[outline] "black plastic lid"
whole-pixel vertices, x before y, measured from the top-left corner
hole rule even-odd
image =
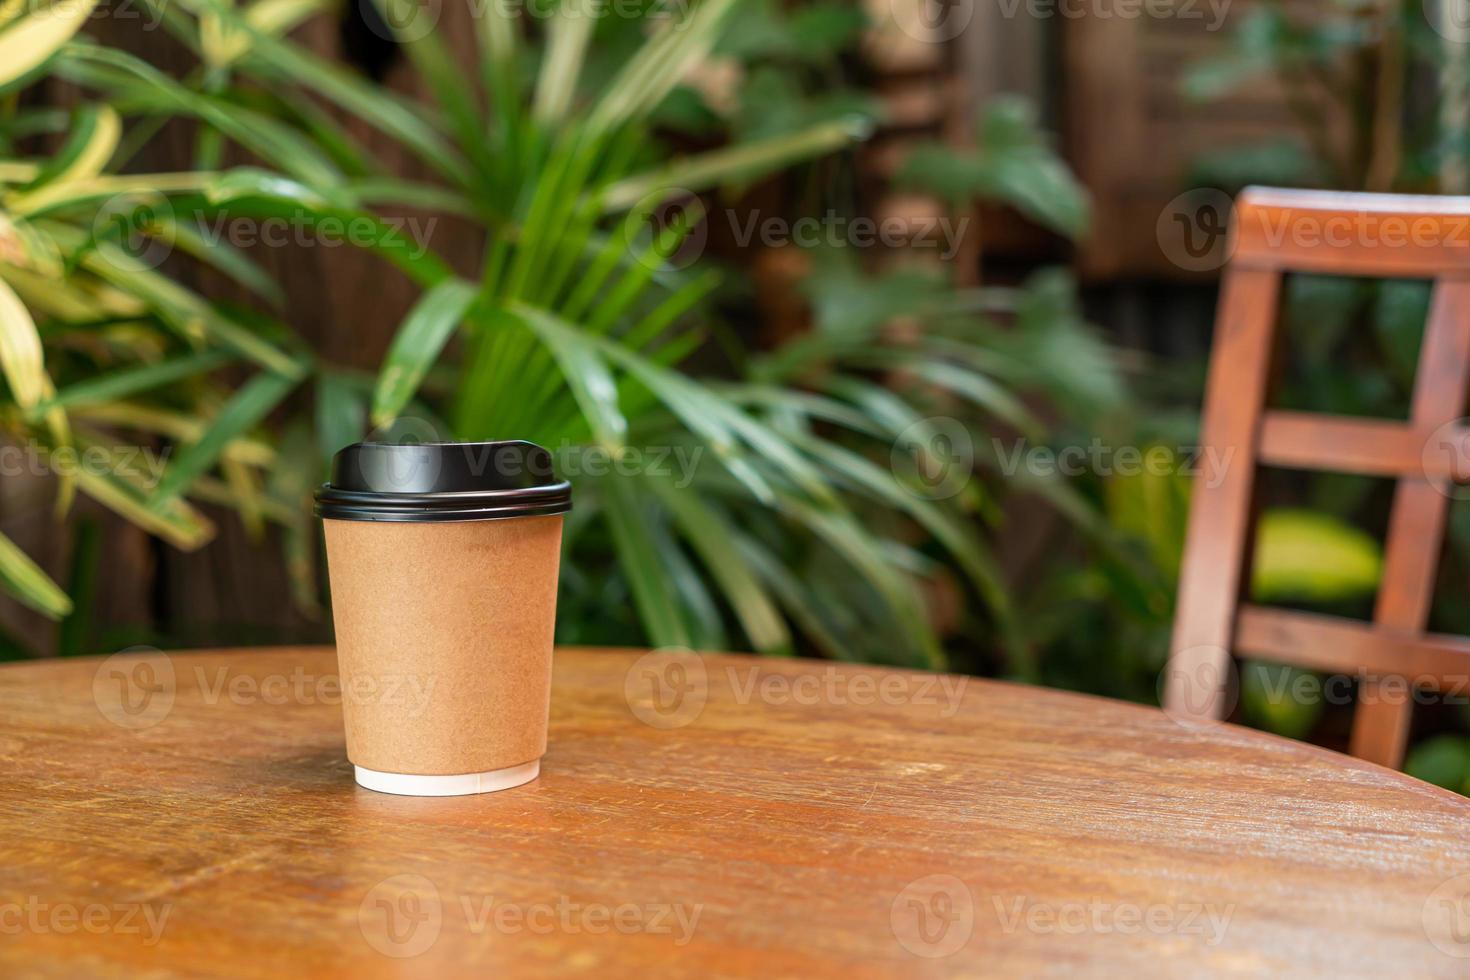
[[[525,440],[469,443],[358,443],[342,449],[334,457],[330,479],[316,491],[316,514],[324,519],[358,521],[423,522],[469,521],[563,514],[571,509],[571,485],[555,476],[549,451]]]

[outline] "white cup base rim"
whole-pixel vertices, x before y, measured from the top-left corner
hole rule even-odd
[[[519,786],[531,781],[539,775],[540,759],[521,765],[483,772],[446,775],[424,775],[382,772],[354,765],[355,780],[359,786],[378,792],[396,795],[432,797],[469,795],[499,791]]]

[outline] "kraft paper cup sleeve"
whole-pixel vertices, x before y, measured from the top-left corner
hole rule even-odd
[[[534,779],[546,746],[562,516],[571,506],[569,483],[556,478],[548,451],[527,441],[483,443],[354,444],[334,456],[331,479],[316,492],[317,512],[324,522],[337,644],[347,753],[363,786],[388,792],[439,796],[504,788]]]
[[[414,775],[454,775],[489,772],[535,761],[545,753],[562,518],[558,516],[446,523],[325,522],[348,757],[354,764],[373,771]]]

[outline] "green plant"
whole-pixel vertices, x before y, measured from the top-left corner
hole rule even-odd
[[[213,305],[153,268],[151,252],[128,247],[158,238],[269,295],[273,288],[253,265],[227,249],[207,249],[175,220],[171,200],[229,193],[229,183],[212,171],[118,176],[107,172],[125,136],[122,117],[107,103],[85,103],[71,113],[18,108],[14,95],[43,72],[50,58],[84,22],[93,5],[79,2],[32,11],[10,4],[0,14],[0,226],[0,428],[8,447],[58,476],[57,517],[65,516],[78,492],[179,548],[195,549],[211,538],[214,527],[189,499],[232,506],[252,528],[271,518],[304,533],[300,508],[266,487],[265,475],[277,463],[277,450],[254,434],[255,425],[308,373],[308,357],[278,326]],[[49,617],[85,616],[58,585],[10,540],[0,535],[0,585],[18,599]],[[54,154],[37,160],[18,153],[20,142],[62,128],[68,135]],[[161,439],[183,447],[169,459],[159,451]]]
[[[1239,21],[1229,51],[1194,67],[1186,80],[1186,92],[1201,101],[1215,98],[1250,80],[1268,76],[1278,84],[1298,124],[1298,136],[1211,154],[1196,166],[1198,180],[1234,188],[1253,181],[1294,185],[1312,184],[1344,189],[1464,192],[1470,185],[1470,91],[1466,84],[1470,62],[1453,4],[1437,5],[1395,0],[1386,3],[1296,7],[1274,1],[1255,7]],[[1417,75],[1438,81],[1433,88],[1416,81]],[[1435,11],[1443,6],[1443,21]]]
[[[818,281],[816,330],[750,363],[737,358],[713,375],[690,374],[711,319],[705,303],[721,278],[713,262],[686,250],[706,206],[702,194],[745,184],[780,167],[839,151],[864,130],[864,120],[846,115],[685,155],[670,150],[656,127],[689,71],[713,50],[735,11],[733,0],[705,0],[680,22],[655,26],[609,70],[591,45],[599,25],[574,1],[557,5],[540,33],[492,3],[476,21],[481,78],[462,75],[416,5],[390,0],[384,13],[435,99],[428,105],[397,96],[283,38],[251,10],[195,0],[156,8],[169,30],[202,58],[199,71],[177,80],[122,52],[73,40],[54,67],[143,123],[184,116],[198,120],[203,162],[216,160],[224,142],[237,144],[280,172],[234,171],[204,199],[238,214],[289,214],[323,225],[326,218],[363,218],[385,203],[435,208],[475,220],[486,234],[477,278],[458,276],[448,258],[384,232],[372,244],[424,289],[368,391],[331,367],[318,372],[316,444],[324,455],[361,435],[363,418],[400,428],[406,413],[458,438],[528,437],[554,449],[566,465],[591,449],[623,461],[651,446],[698,462],[678,480],[647,466],[625,472],[575,473],[577,507],[568,525],[562,637],[793,652],[797,635],[832,656],[939,666],[946,660],[921,587],[954,568],[980,602],[1016,673],[1035,674],[1000,569],[976,520],[1001,521],[1000,468],[938,496],[922,477],[952,461],[941,415],[966,420],[962,432],[1044,430],[1019,392],[1064,393],[1076,404],[1109,387],[1110,363],[1077,318],[1066,280],[1047,276],[1026,289],[951,293],[941,280],[906,272],[873,280],[854,267]],[[432,183],[397,179],[311,100],[315,96],[394,138],[435,174]],[[1063,483],[1036,487],[1083,521],[1087,511]],[[926,330],[893,330],[895,316],[922,321]]]

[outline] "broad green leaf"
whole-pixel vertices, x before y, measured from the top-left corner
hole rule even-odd
[[[769,584],[771,593],[790,618],[829,658],[847,660],[852,658],[830,623],[830,609],[816,599],[798,575],[794,574],[783,559],[760,544],[751,536],[737,532],[736,541],[741,557],[750,568]]]
[[[1060,233],[1075,238],[1085,232],[1090,217],[1086,192],[1046,141],[1038,127],[1033,111],[1024,100],[1012,97],[997,100],[988,105],[981,119],[978,150],[960,150],[938,143],[921,144],[912,150],[898,178],[899,183],[929,190],[956,206],[979,199],[1011,204],[1030,217]]]
[[[824,155],[865,137],[870,128],[866,120],[855,117],[813,127],[802,132],[747,143],[690,157],[679,158],[658,172],[626,178],[607,189],[603,197],[604,208],[610,213],[625,210],[653,195],[705,190],[725,182],[754,179],[796,162]]]
[[[0,583],[7,592],[28,606],[53,619],[58,619],[72,613],[72,602],[63,590],[8,537],[0,533]]]
[[[439,356],[454,331],[464,319],[478,296],[478,286],[460,279],[447,279],[427,291],[413,307],[398,330],[384,360],[374,392],[372,416],[375,425],[384,425],[398,415],[415,393],[429,369]]]
[[[627,578],[642,621],[654,646],[691,646],[691,638],[660,554],[654,543],[656,536],[646,510],[636,494],[636,482],[614,474],[599,481],[603,506],[616,548],[618,562]]]
[[[906,574],[895,567],[881,540],[870,534],[848,514],[817,509],[790,497],[782,500],[781,511],[804,525],[846,560],[858,574],[874,586],[895,617],[920,660],[920,665],[939,670],[945,668],[945,659],[914,583]]]
[[[564,380],[572,392],[598,441],[605,447],[614,451],[622,446],[627,433],[627,422],[621,410],[617,385],[600,354],[589,344],[568,343],[559,324],[539,310],[524,308],[516,313],[508,314],[538,333],[559,364]]]
[[[206,374],[232,361],[233,357],[227,351],[210,350],[165,361],[99,374],[67,386],[59,391],[44,404],[71,408],[92,406],[125,398],[139,393],[175,383],[186,378]]]
[[[1252,574],[1252,597],[1259,602],[1277,602],[1285,600],[1334,601],[1371,595],[1378,585],[1382,564],[1381,548],[1369,534],[1325,513],[1277,508],[1262,513],[1257,531]]]
[[[633,375],[694,431],[704,437],[721,460],[762,500],[772,500],[771,488],[758,472],[742,459],[741,443],[782,471],[818,502],[831,502],[832,492],[815,467],[777,433],[696,382],[676,372],[662,369],[645,358],[604,337],[584,333],[541,310],[514,303],[509,309],[518,316],[539,318],[539,333],[565,345],[593,345],[609,360]]]
[[[656,478],[644,481],[674,518],[682,533],[721,588],[755,649],[765,654],[788,655],[792,652],[792,639],[784,621],[774,603],[741,554],[734,530],[717,511],[700,500],[698,491],[690,487],[680,488]]]
[[[1028,650],[1023,642],[1013,603],[1001,569],[990,548],[975,532],[969,521],[960,519],[955,513],[902,487],[891,470],[881,468],[862,456],[832,441],[807,436],[798,441],[812,454],[821,459],[856,490],[896,510],[907,514],[934,537],[952,556],[969,577],[992,612],[1011,659],[1011,668],[1021,678],[1035,682],[1038,678]]]
[[[266,416],[299,382],[301,374],[279,375],[267,372],[257,375],[238,390],[212,420],[208,429],[200,439],[177,454],[153,493],[149,507],[156,512],[170,505],[174,499],[185,493],[194,479],[205,474],[215,463],[229,442],[243,434]]]
[[[202,187],[205,198],[210,204],[221,205],[245,198],[262,198],[293,203],[309,208],[324,208],[330,204],[323,192],[277,174],[251,167],[239,167],[211,177]]]
[[[370,177],[347,181],[345,187],[355,201],[364,206],[390,205],[415,208],[461,216],[473,214],[476,206],[469,198],[451,189],[394,178]]]
[[[316,441],[325,465],[329,465],[336,452],[360,439],[367,428],[369,391],[367,387],[358,385],[338,371],[322,370],[317,377],[316,415]]]

